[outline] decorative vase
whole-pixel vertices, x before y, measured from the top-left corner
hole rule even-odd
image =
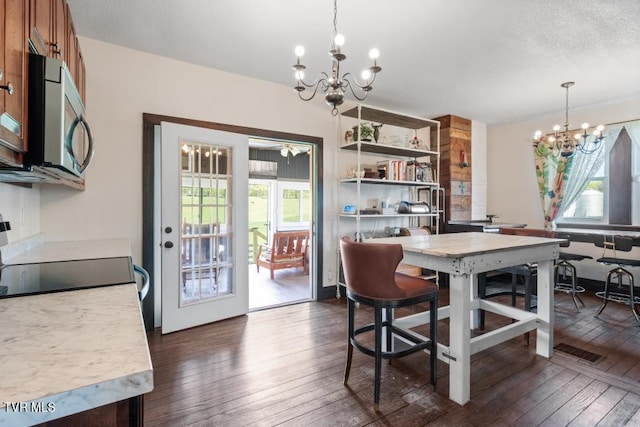
[[[378,143],[380,135],[380,129],[383,125],[384,124],[380,124],[378,125],[373,125],[374,131],[373,135],[374,139],[375,142]]]

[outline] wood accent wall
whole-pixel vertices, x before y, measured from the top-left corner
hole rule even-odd
[[[471,120],[452,115],[447,115],[433,119],[440,121],[440,184],[445,190],[445,224],[450,220],[471,220],[471,206],[472,198],[471,177],[473,161],[471,154]],[[469,166],[461,167],[461,151],[465,152]]]

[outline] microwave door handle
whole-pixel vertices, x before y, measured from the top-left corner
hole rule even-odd
[[[84,172],[90,163],[94,155],[94,141],[92,133],[87,120],[86,120],[85,116],[81,114],[80,116],[75,118],[70,128],[67,139],[67,149],[72,159],[80,174],[84,173]],[[88,141],[88,150],[87,155],[81,165],[74,155],[72,146],[73,136],[79,122],[85,129],[87,133]]]

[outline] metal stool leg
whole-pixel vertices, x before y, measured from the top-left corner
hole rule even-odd
[[[572,297],[572,299],[577,311],[580,312],[578,301],[584,307],[585,305],[579,294],[585,290],[577,285],[577,271],[574,265],[568,261],[562,259],[555,267],[555,289],[563,292],[570,293]],[[568,275],[570,278],[570,287],[569,289],[565,283],[560,282],[560,275],[566,281]],[[562,272],[559,270],[562,269]]]
[[[637,322],[640,323],[640,316],[636,308],[636,302],[634,292],[634,278],[632,274],[630,277],[630,303],[632,312]]]
[[[581,300],[577,290],[577,274],[575,266],[572,264],[567,262],[565,266],[565,274],[567,267],[570,271],[571,277],[571,296],[577,311],[580,312],[580,309],[578,305],[579,300],[583,307],[585,303]]]
[[[603,303],[596,314],[595,317],[599,316],[606,306],[608,302],[609,298],[609,291],[608,287],[611,282],[611,277],[615,272],[615,268],[614,270],[610,270],[607,276],[607,278],[605,282],[605,286],[603,294]]]

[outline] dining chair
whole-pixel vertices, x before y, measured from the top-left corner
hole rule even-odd
[[[603,248],[603,256],[595,261],[605,265],[611,265],[616,266],[608,272],[604,287],[604,291],[596,292],[596,295],[603,298],[603,302],[596,315],[596,317],[600,315],[609,301],[621,302],[631,306],[631,310],[637,322],[640,323],[640,316],[636,307],[640,302],[640,296],[636,296],[634,289],[635,287],[633,274],[624,267],[640,267],[640,260],[634,259],[622,258],[618,257],[617,252],[630,252],[633,247],[633,239],[629,237],[617,236],[605,237],[601,240],[596,240],[595,246]],[[606,256],[609,249],[613,256]]]
[[[343,383],[347,384],[350,372],[354,347],[375,359],[374,386],[374,407],[378,409],[380,394],[381,360],[397,358],[422,350],[428,350],[430,354],[430,382],[435,390],[437,371],[437,327],[438,287],[434,282],[396,272],[397,267],[403,257],[403,250],[401,244],[359,243],[347,237],[343,237],[340,242],[340,251],[345,279],[348,311],[348,337],[347,358]],[[393,325],[393,310],[400,307],[412,306],[424,302],[429,302],[430,324],[430,337],[422,339],[407,333]],[[374,311],[374,322],[355,328],[355,303],[372,307]],[[374,348],[360,340],[361,334],[374,331]],[[404,345],[395,346],[394,338],[402,340]],[[384,350],[382,343],[384,336],[385,342]]]

